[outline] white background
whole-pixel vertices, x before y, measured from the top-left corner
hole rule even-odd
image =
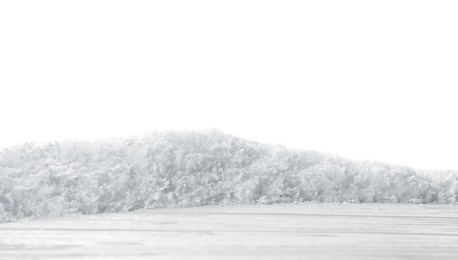
[[[326,151],[352,159],[370,159],[428,169],[458,168],[457,86],[458,82],[458,1],[265,1],[80,1],[18,1],[0,1],[0,148],[26,141],[44,141],[124,136],[162,129],[194,129],[217,128],[227,133],[257,141],[283,144],[289,147]]]

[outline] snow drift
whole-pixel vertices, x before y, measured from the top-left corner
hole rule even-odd
[[[213,130],[204,132],[180,132],[156,133],[128,139],[117,139],[95,142],[83,142],[71,141],[41,145],[31,143],[5,149],[0,154],[0,221],[8,221],[26,217],[57,215],[72,213],[90,214],[147,208],[168,207],[182,207],[218,204],[284,203],[312,201],[323,202],[383,202],[448,203],[454,198],[452,187],[458,174],[454,172],[443,172],[439,175],[417,171],[408,167],[371,162],[356,163],[342,158],[312,151],[290,150],[280,146],[271,146],[248,141]]]

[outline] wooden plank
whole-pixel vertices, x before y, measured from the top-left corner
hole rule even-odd
[[[146,210],[87,216],[77,215],[64,217],[22,221],[0,224],[0,259],[152,259],[266,259],[455,259],[458,254],[458,207],[451,205],[370,204],[303,204],[299,205],[272,205],[209,207],[174,209]]]

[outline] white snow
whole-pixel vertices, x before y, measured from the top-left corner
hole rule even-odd
[[[271,146],[248,141],[213,130],[204,132],[170,132],[150,134],[126,139],[117,139],[95,142],[72,141],[39,145],[30,143],[5,149],[0,154],[0,222],[30,217],[57,216],[72,213],[90,214],[128,210],[169,207],[184,207],[210,205],[231,205],[303,202],[345,202],[358,203],[362,202],[449,203],[455,201],[457,195],[454,188],[457,184],[458,173],[451,171],[437,175],[431,172],[417,171],[408,167],[371,162],[356,163],[336,156],[310,151],[290,150],[280,146]]]

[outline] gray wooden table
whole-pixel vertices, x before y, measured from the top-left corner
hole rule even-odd
[[[458,206],[449,205],[377,204],[309,204],[234,206],[215,206],[181,209],[146,210],[87,216],[78,215],[55,218],[28,220],[0,224],[0,259],[458,259]]]

